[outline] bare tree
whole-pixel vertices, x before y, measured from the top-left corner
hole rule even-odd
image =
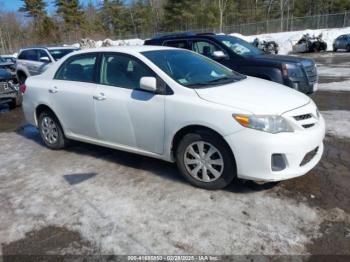
[[[226,9],[228,0],[218,0],[219,13],[220,17],[220,23],[219,28],[220,26],[220,32],[223,32],[223,19],[224,13]]]
[[[152,11],[154,15],[154,31],[157,32],[159,31],[161,16],[161,11],[163,7],[165,1],[161,0],[149,0],[149,3]]]

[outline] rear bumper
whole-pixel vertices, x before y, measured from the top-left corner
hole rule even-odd
[[[325,134],[325,122],[321,115],[318,123],[312,129],[305,131],[298,131],[287,133],[272,134],[247,128],[239,132],[226,137],[225,138],[227,142],[230,146],[235,156],[238,177],[244,179],[259,181],[280,181],[304,175],[317,165],[321,158],[324,150],[323,141]],[[280,171],[272,171],[272,154],[282,154],[285,160],[286,167]],[[317,153],[312,156],[306,163],[304,159],[307,154],[317,148]]]

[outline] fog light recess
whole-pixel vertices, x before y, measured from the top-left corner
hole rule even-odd
[[[271,161],[272,171],[281,171],[285,169],[286,167],[286,160],[284,154],[273,154],[271,158]]]

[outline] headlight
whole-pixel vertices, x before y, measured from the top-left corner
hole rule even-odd
[[[286,119],[280,116],[274,115],[256,116],[258,115],[233,115],[234,119],[243,126],[245,127],[254,129],[275,134],[276,133],[287,132],[291,132],[295,131],[293,129],[287,121]]]
[[[282,67],[283,76],[286,77],[303,77],[303,72],[300,65],[298,64],[283,64]]]

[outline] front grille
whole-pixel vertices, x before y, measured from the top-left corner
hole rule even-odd
[[[7,82],[0,82],[0,92],[8,91],[9,87]]]
[[[319,147],[316,147],[315,149],[307,153],[304,157],[301,163],[300,162],[300,166],[303,166],[310,162],[315,156],[317,154]]]
[[[307,77],[309,81],[309,83],[316,83],[317,81],[317,70],[315,65],[310,65],[312,66],[308,66],[304,67],[307,75]]]
[[[313,117],[312,116],[311,114],[306,114],[302,115],[294,116],[294,119],[298,121],[305,120]]]

